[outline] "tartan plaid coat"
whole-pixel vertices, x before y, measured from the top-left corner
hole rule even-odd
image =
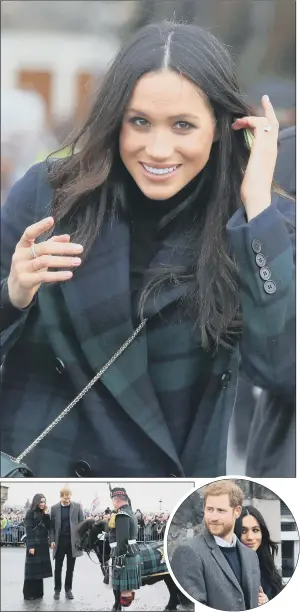
[[[26,540],[25,579],[35,580],[38,579],[43,579],[48,577],[52,577],[52,568],[50,558],[49,545],[50,515],[43,515],[38,511],[28,511],[25,518]],[[35,548],[35,554],[33,555],[28,553],[31,548]]]
[[[272,205],[247,224],[242,208],[227,223],[228,238],[240,267],[240,296],[243,314],[243,335],[232,351],[221,348],[213,361],[209,382],[196,414],[182,453],[178,456],[161,408],[161,402],[167,403],[177,415],[184,412],[185,393],[201,374],[201,364],[194,359],[195,350],[192,329],[180,316],[178,303],[184,292],[183,286],[170,288],[146,306],[145,315],[151,320],[131,345],[64,420],[25,458],[37,477],[71,477],[78,473],[77,460],[86,462],[82,475],[102,477],[214,477],[225,474],[229,423],[234,409],[244,410],[236,404],[240,359],[245,372],[254,384],[267,390],[268,420],[260,413],[259,439],[254,440],[259,445],[260,472],[255,476],[267,476],[271,456],[274,476],[295,476],[292,472],[286,473],[286,465],[294,466],[295,424],[294,396],[295,392],[295,301],[292,223],[296,207],[290,200],[274,195]],[[87,259],[75,272],[72,280],[59,284],[42,286],[33,305],[24,311],[18,311],[14,320],[5,325],[5,313],[8,307],[6,282],[16,244],[27,226],[51,213],[51,189],[47,182],[44,164],[37,164],[13,187],[2,210],[2,354],[5,358],[2,370],[2,450],[14,456],[22,452],[82,389],[133,332],[130,302],[129,269],[129,228],[122,220],[106,226],[97,238]],[[265,291],[254,249],[259,242],[277,290],[272,294]],[[156,260],[162,263],[170,260],[174,245],[170,235],[161,246]],[[153,316],[158,311],[167,312],[168,317]]]

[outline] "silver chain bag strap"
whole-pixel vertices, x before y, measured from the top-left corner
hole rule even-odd
[[[34,476],[30,469],[25,464],[21,463],[26,455],[28,455],[53,429],[72,409],[89,391],[110,367],[130,345],[146,325],[147,319],[145,318],[126,341],[111,358],[100,370],[96,375],[84,388],[76,397],[53,421],[50,425],[46,427],[42,433],[16,458],[11,457],[5,453],[1,452],[1,477],[29,477]],[[4,471],[2,468],[4,463],[5,465]],[[19,465],[22,469],[18,469]],[[27,469],[28,474],[25,473]]]

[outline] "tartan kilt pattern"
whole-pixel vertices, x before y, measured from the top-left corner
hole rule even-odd
[[[134,556],[126,557],[124,566],[120,568],[115,568],[116,560],[117,559],[113,558],[112,572],[112,584],[113,590],[127,591],[128,590],[136,590],[140,588],[142,584],[141,571],[141,558],[139,554]]]
[[[154,574],[169,572],[166,563],[164,562],[163,549],[163,543],[155,544],[145,544],[147,543],[139,545],[139,550],[141,557],[141,571],[142,577],[148,577]]]

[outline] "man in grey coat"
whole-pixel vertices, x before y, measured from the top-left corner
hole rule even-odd
[[[51,547],[53,550],[53,557],[55,560],[55,572],[54,599],[59,600],[62,583],[61,577],[62,573],[62,568],[65,556],[67,556],[67,567],[65,581],[65,591],[67,599],[73,599],[72,587],[73,575],[76,558],[84,554],[76,548],[76,537],[74,528],[78,525],[78,523],[84,520],[83,510],[79,503],[71,501],[71,490],[67,487],[63,487],[60,492],[60,502],[51,507],[51,529],[50,533]]]
[[[175,550],[171,563],[172,571],[180,586],[187,594],[197,601],[207,606],[220,610],[232,612],[246,610],[262,605],[264,596],[260,583],[260,571],[258,558],[256,553],[242,544],[236,537],[234,533],[235,520],[241,515],[243,499],[243,492],[235,483],[229,480],[225,480],[212,483],[206,487],[204,497],[204,521],[205,527],[202,534],[187,540]]]

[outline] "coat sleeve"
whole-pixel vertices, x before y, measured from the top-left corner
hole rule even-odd
[[[78,509],[78,521],[80,522],[84,521],[84,517],[83,510],[81,504],[79,504]]]
[[[251,381],[257,386],[270,391],[276,395],[293,398],[295,391],[295,319],[296,309],[295,284],[295,201],[275,195],[268,208],[247,223],[244,210],[239,209],[227,223],[227,232],[239,269],[240,298],[243,321],[243,331],[241,345],[242,366]]]
[[[122,555],[126,553],[129,538],[129,534],[130,520],[128,516],[124,514],[116,514],[116,530],[117,548],[116,552],[117,556]]]
[[[1,343],[3,356],[9,351],[19,337],[23,327],[31,310],[36,305],[37,299],[36,297],[29,306],[22,310],[14,307],[9,300],[7,285],[7,281],[11,266],[11,260],[18,242],[27,227],[38,220],[37,214],[37,210],[39,190],[42,178],[45,174],[45,169],[44,164],[37,164],[28,170],[24,177],[17,181],[10,191],[6,201],[1,208],[1,298],[0,321]],[[40,219],[49,214],[45,205],[45,214],[38,215]]]
[[[27,513],[26,517],[25,518],[26,541],[26,545],[27,549],[28,550],[35,547],[36,542],[35,541],[35,533],[34,528],[36,525],[36,523],[33,517],[32,513]]]
[[[50,543],[55,542],[55,511],[53,506],[51,507],[50,516]]]
[[[207,595],[202,560],[189,545],[180,545],[175,550],[171,562],[171,567],[175,577],[180,585],[189,595],[202,604],[207,605]]]
[[[44,514],[43,518],[43,522],[49,534],[51,526],[51,522],[50,515],[48,514]]]

